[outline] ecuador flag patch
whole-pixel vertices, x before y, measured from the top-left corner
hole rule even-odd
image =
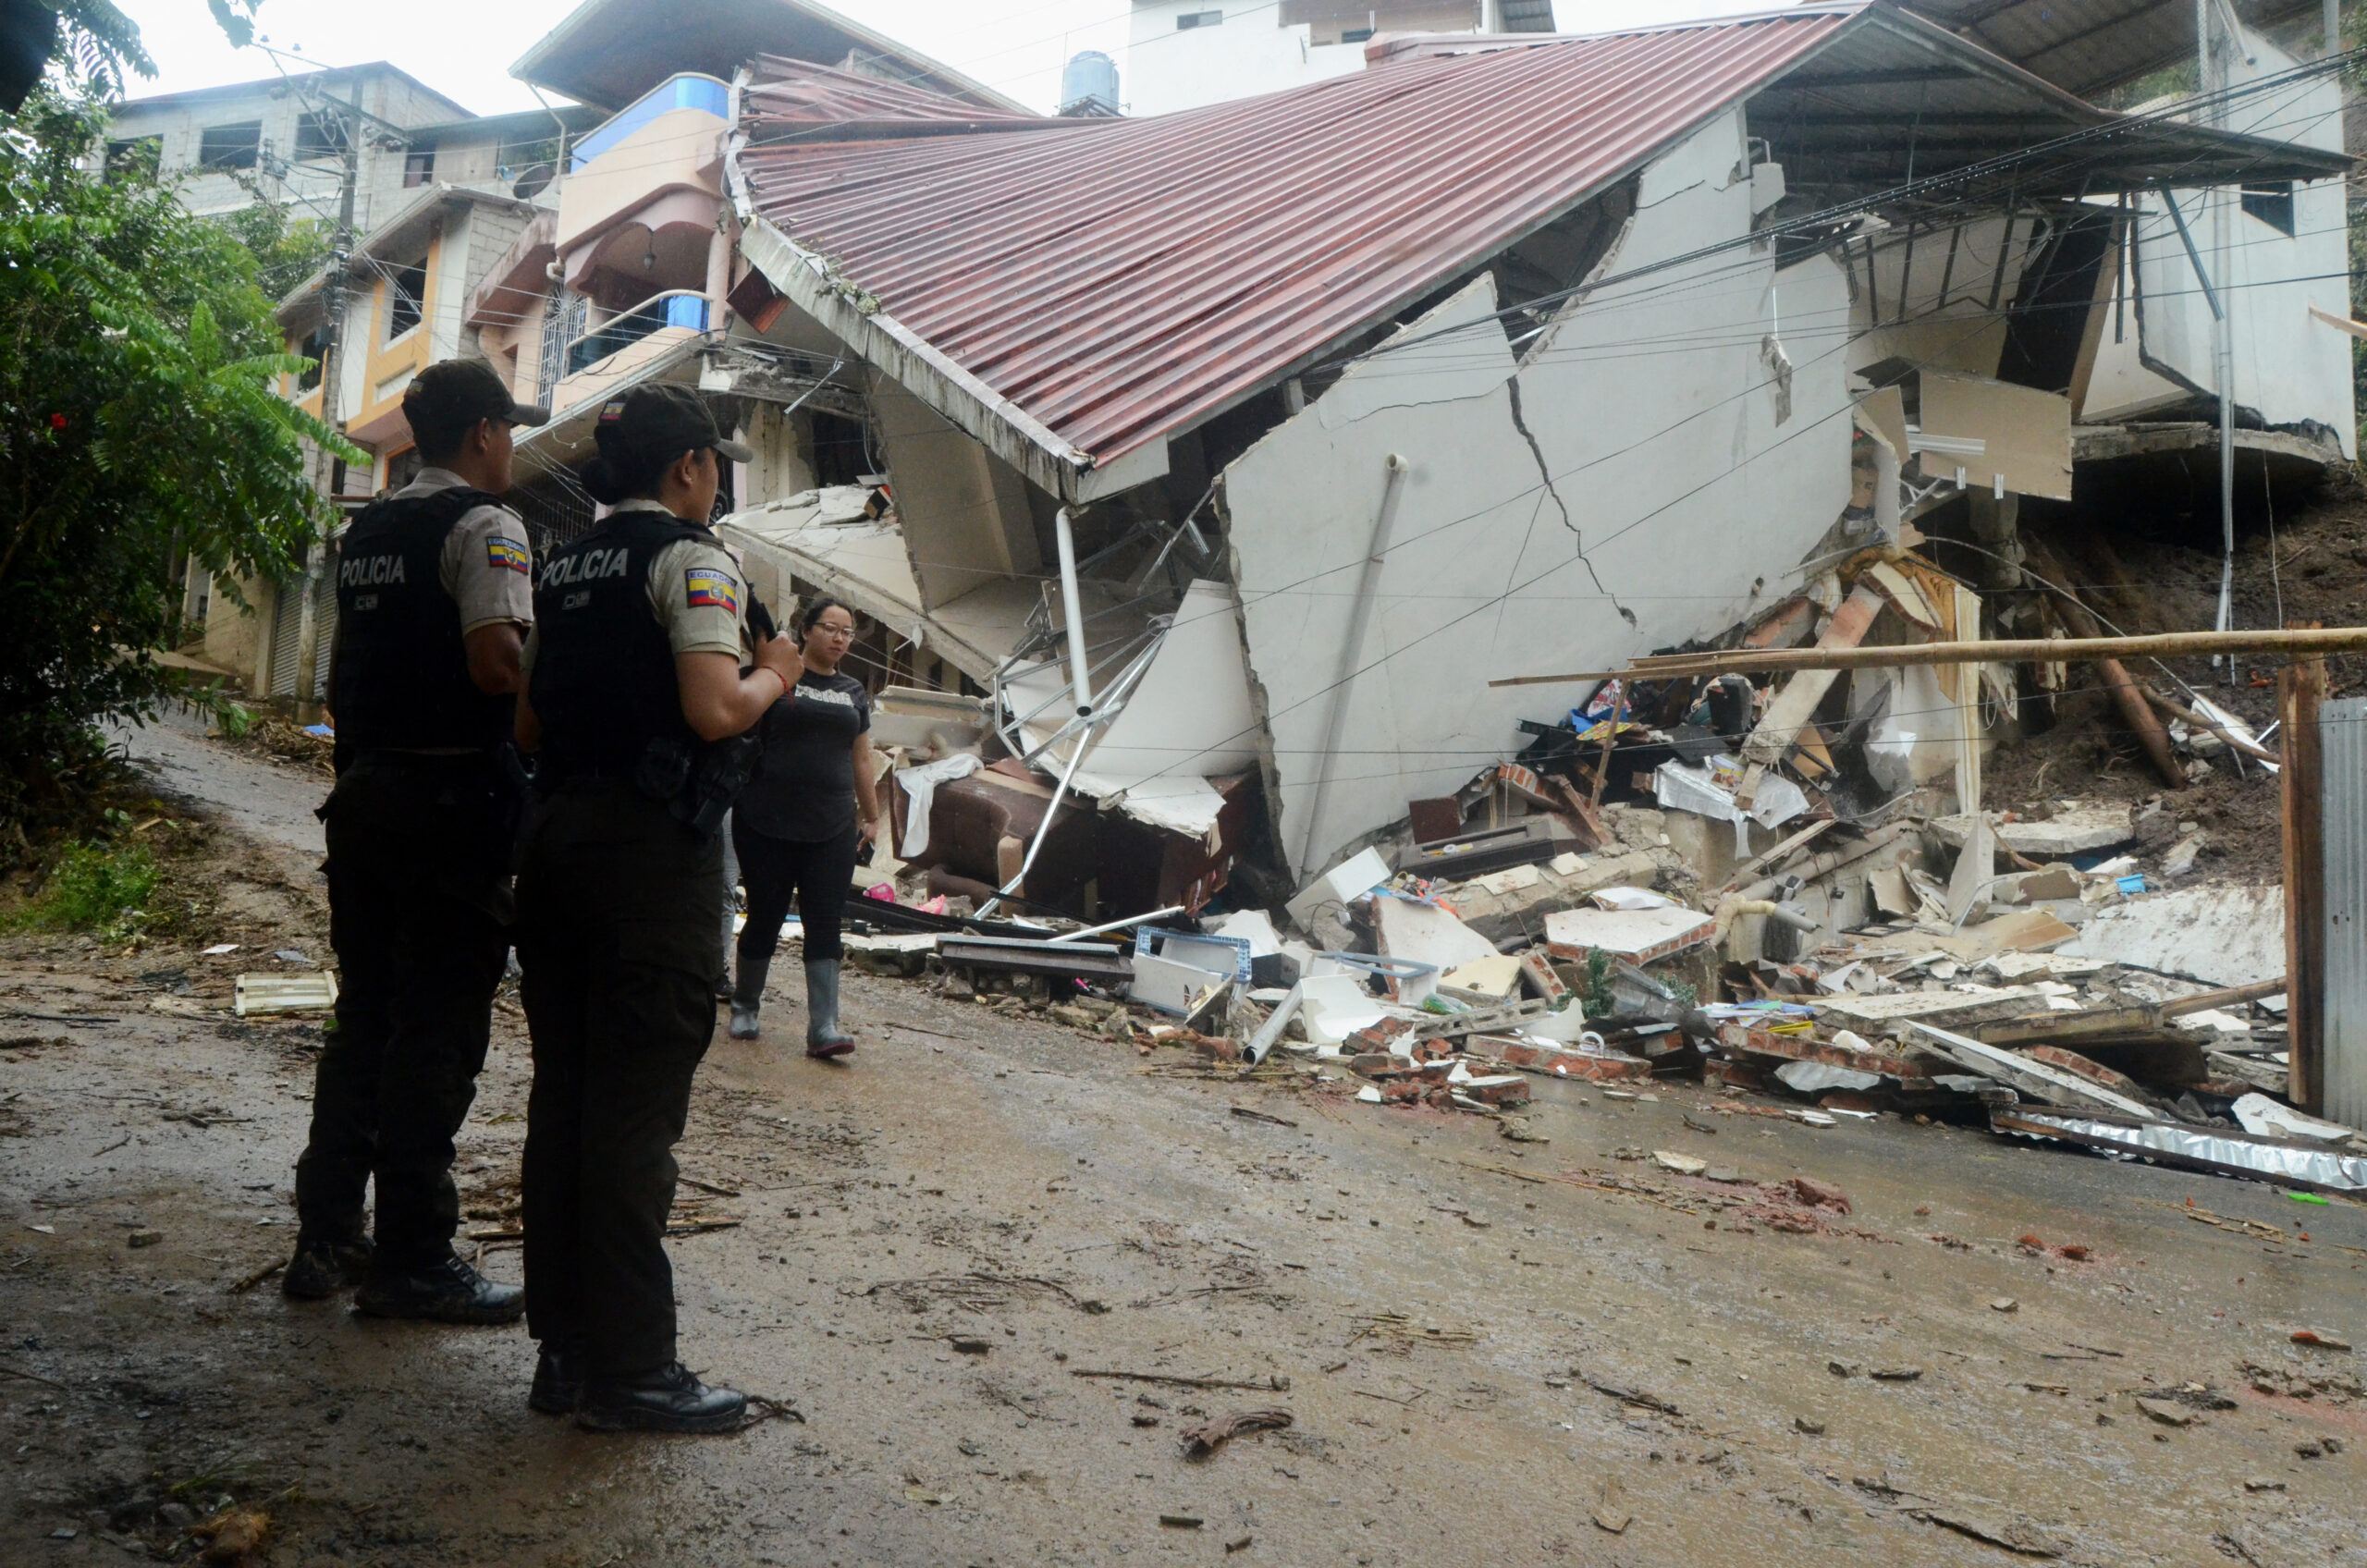
[[[691,608],[715,608],[737,615],[738,608],[737,582],[730,574],[711,569],[692,569],[686,571],[687,603]]]

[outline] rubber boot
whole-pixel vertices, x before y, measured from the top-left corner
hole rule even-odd
[[[826,1060],[842,1058],[852,1052],[855,1041],[842,1031],[839,1022],[840,960],[808,960],[804,965],[808,1011],[807,1056]]]
[[[769,965],[768,961],[754,962],[742,958],[740,963],[739,980],[730,998],[730,1009],[728,1034],[733,1039],[755,1039],[760,1034],[760,1006]]]

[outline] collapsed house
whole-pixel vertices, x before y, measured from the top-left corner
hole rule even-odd
[[[1514,817],[1568,805],[1552,782],[1533,799],[1502,781],[1515,753],[1562,778],[1600,725],[1664,728],[1686,712],[1630,717],[1605,690],[1490,688],[1499,676],[1618,668],[1632,655],[1743,635],[1796,643],[1979,635],[1979,601],[1945,575],[1911,562],[1835,575],[1860,550],[1912,544],[1919,521],[1952,506],[2009,562],[2021,499],[2067,500],[2076,466],[2215,430],[2171,417],[2200,386],[2195,304],[2240,294],[2265,315],[2349,314],[2341,274],[2339,118],[2310,120],[2326,86],[2252,40],[2257,91],[2214,100],[2214,123],[2100,109],[1907,9],[1854,2],[1591,37],[1376,39],[1368,69],[1311,87],[1152,119],[1041,119],[786,59],[759,59],[735,82],[726,173],[750,273],[733,290],[767,336],[858,368],[884,487],[798,493],[725,520],[760,587],[828,589],[891,629],[904,665],[971,701],[915,693],[923,826],[901,843],[975,892],[1006,888],[1085,916],[1205,904],[1231,874],[1264,873],[1238,902],[1267,904],[1366,845],[1414,837],[1413,803],[1452,801]],[[1978,807],[1977,693],[1944,672],[1855,682],[1847,756],[1802,741],[1823,689],[1730,775],[1707,777],[1706,820],[1741,815],[1727,864],[1809,809],[1798,781],[1836,788],[1861,809],[1935,781]],[[2314,324],[2256,346],[2233,383],[2246,436],[2283,456],[2349,453],[2348,339]],[[2295,219],[2246,240],[2247,288],[2204,291],[2202,259],[2176,237],[2202,215],[2195,191],[2283,193]],[[1602,780],[1613,801],[1659,790],[1667,750]]]

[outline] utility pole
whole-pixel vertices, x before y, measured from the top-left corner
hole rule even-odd
[[[2340,0],[2324,0],[2323,37],[2321,57],[2329,56],[2342,52],[2340,12]]]
[[[341,112],[355,107],[325,96],[324,103],[337,105],[343,156],[337,222],[324,288],[324,324],[320,363],[321,421],[334,431],[339,421],[347,278],[353,242],[362,124],[359,113]],[[328,553],[328,540],[316,538],[309,547],[301,594],[294,698],[300,709],[312,703],[318,681],[320,601]],[[318,454],[318,489],[334,506],[337,496],[335,456],[325,447]]]
[[[2235,404],[2233,291],[2228,271],[2232,239],[2232,193],[2220,187],[2205,191],[2212,207],[2214,266],[2226,304],[2214,320],[2214,378],[2219,417],[2219,483],[2224,556],[2215,629],[2225,632],[2232,629],[2232,571],[2235,548],[2233,413]],[[2205,95],[2209,123],[2225,129],[2226,107],[2219,96],[2228,84],[2228,58],[2238,41],[2225,36],[2220,48],[2214,48],[2214,8],[2218,0],[2197,0],[2196,16],[2200,92]],[[2226,666],[2230,685],[2236,680],[2237,662],[2230,656]]]

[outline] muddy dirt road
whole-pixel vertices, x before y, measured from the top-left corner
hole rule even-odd
[[[595,1438],[524,1407],[533,1348],[521,1332],[377,1323],[236,1284],[286,1253],[317,1023],[231,1018],[230,979],[283,949],[326,958],[314,878],[293,834],[239,826],[286,774],[199,742],[168,781],[221,815],[196,868],[209,929],[129,955],[57,938],[0,939],[0,1562],[78,1563],[196,1554],[185,1528],[229,1499],[272,1514],[272,1564],[923,1564],[1179,1562],[1417,1564],[1987,1563],[2045,1553],[2083,1563],[2367,1563],[2367,1411],[2353,1354],[2295,1345],[2294,1329],[2367,1334],[2367,1212],[1894,1118],[1819,1132],[1687,1084],[1634,1101],[1545,1084],[1527,1144],[1477,1118],[1362,1106],[1330,1093],[1206,1078],[1177,1051],[1153,1055],[906,984],[850,976],[848,1007],[865,1043],[849,1070],[804,1060],[793,996],[776,995],[765,1042],[716,1041],[697,1088],[673,1243],[689,1363],[800,1412],[722,1439]],[[508,1278],[528,1060],[513,997],[504,997],[492,1063],[461,1144],[460,1178],[489,1271]],[[1205,1417],[1270,1408],[1293,1420],[1190,1461],[1179,1439]],[[1849,1214],[1767,1199],[1796,1175],[1846,1193]],[[1684,1180],[1625,1155],[1689,1152],[1741,1182]]]

